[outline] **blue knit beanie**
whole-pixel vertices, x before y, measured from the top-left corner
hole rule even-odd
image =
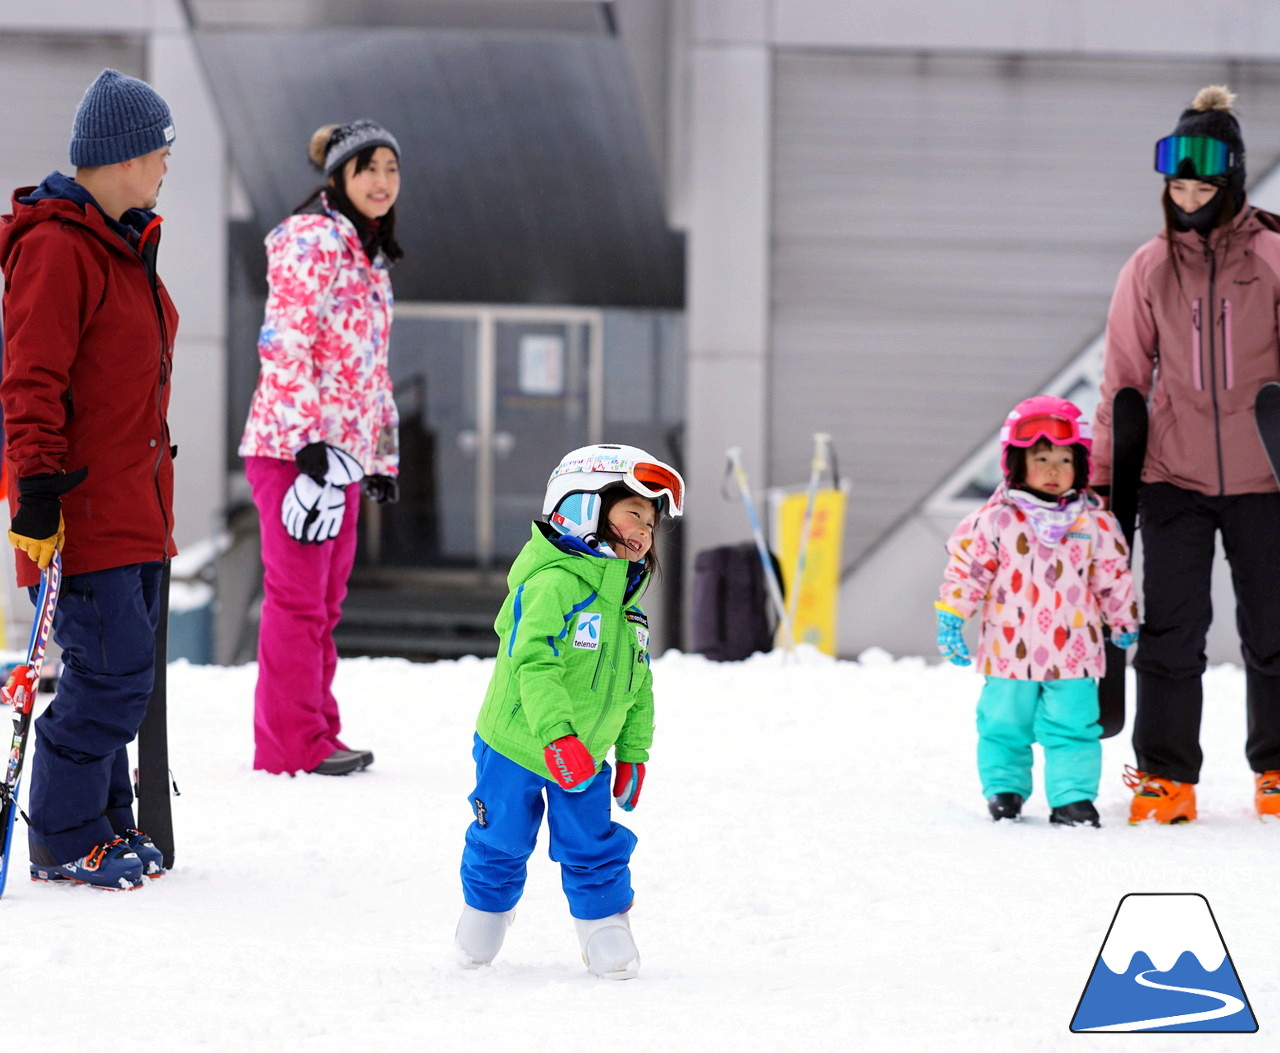
[[[77,108],[73,125],[70,149],[71,165],[89,167],[113,164],[139,157],[172,144],[176,136],[169,107],[157,92],[145,82],[111,69],[105,69],[87,90]]]

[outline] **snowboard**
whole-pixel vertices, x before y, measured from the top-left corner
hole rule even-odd
[[[1110,507],[1124,535],[1132,559],[1140,479],[1146,451],[1148,418],[1146,400],[1136,388],[1123,388],[1115,394],[1112,406],[1112,471]],[[1108,640],[1105,645],[1106,670],[1099,682],[1100,722],[1102,726],[1102,738],[1112,737],[1123,729],[1126,718],[1126,651],[1111,644]],[[1276,432],[1280,438],[1280,425]]]
[[[1274,476],[1280,481],[1280,383],[1273,381],[1262,385],[1255,397],[1255,415],[1258,432]]]
[[[171,782],[168,755],[167,724],[167,633],[169,609],[170,564],[167,559],[163,567],[159,600],[159,615],[156,632],[154,684],[144,719],[139,729],[135,775],[135,789],[138,811],[138,827],[150,837],[163,856],[165,870],[172,868],[174,859],[174,841],[170,789]]]

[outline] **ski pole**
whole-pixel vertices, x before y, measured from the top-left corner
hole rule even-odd
[[[814,449],[799,542],[796,564],[791,580],[791,590],[788,615],[788,625],[794,629],[812,529],[813,516],[820,479],[826,468],[826,450],[832,438],[828,433],[814,433]]]
[[[766,544],[758,515],[751,495],[745,470],[741,462],[741,451],[739,447],[733,447],[727,451],[728,460],[743,501],[750,523],[755,545],[763,567],[771,601],[778,619],[784,648],[789,652],[793,649],[793,637],[779,582]]]

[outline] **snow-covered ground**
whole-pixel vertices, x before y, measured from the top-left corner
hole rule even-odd
[[[1263,1035],[1280,1024],[1276,891],[1280,886],[1280,827],[1253,818],[1251,777],[1244,759],[1243,674],[1229,666],[1207,676],[1200,822],[1182,828],[1129,827],[1120,770],[1131,758],[1126,736],[1106,742],[1101,830],[1051,828],[1038,792],[1020,825],[990,823],[975,779],[973,709],[980,678],[968,671],[869,652],[856,663],[769,655],[723,666],[672,651],[654,663],[659,731],[640,807],[625,820],[638,834],[633,925],[644,963],[638,980],[614,984],[587,975],[543,836],[508,944],[494,967],[467,973],[452,963],[452,933],[461,902],[456,870],[469,811],[471,729],[491,663],[478,659],[422,665],[392,659],[344,661],[338,674],[348,742],[377,751],[373,769],[347,778],[275,777],[251,771],[253,668],[172,666],[169,681],[178,865],[172,873],[129,895],[28,883],[21,848],[0,908],[0,1051],[43,1049],[560,1051],[967,1050],[1111,1049],[1126,1039],[1069,1034],[1068,1026],[1120,898],[1130,892],[1201,892],[1210,902]],[[1240,1036],[1167,1034],[1131,1040],[1149,1050],[1239,1048]]]

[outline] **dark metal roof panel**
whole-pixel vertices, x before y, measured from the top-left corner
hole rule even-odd
[[[307,139],[317,126],[362,117],[377,119],[395,133],[403,151],[402,193],[397,209],[399,239],[407,252],[393,279],[398,299],[436,302],[486,302],[679,308],[683,303],[684,238],[667,227],[655,165],[648,148],[621,45],[612,37],[565,34],[403,30],[200,32],[197,40],[228,132],[233,157],[263,232],[290,212],[320,181],[306,159]]]

